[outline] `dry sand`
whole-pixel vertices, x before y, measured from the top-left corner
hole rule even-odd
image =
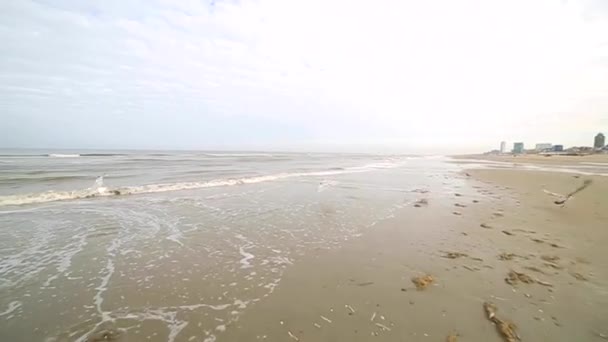
[[[444,341],[450,336],[458,336],[458,341],[504,341],[499,331],[484,310],[484,302],[492,302],[498,309],[496,315],[502,320],[513,322],[522,341],[606,341],[608,331],[608,177],[591,177],[594,182],[590,188],[578,194],[563,207],[555,205],[552,197],[542,192],[543,187],[562,194],[572,190],[586,177],[576,178],[569,174],[509,170],[471,170],[461,176],[466,182],[462,189],[448,189],[444,192],[419,194],[429,202],[423,206],[410,206],[398,212],[396,217],[374,227],[357,239],[346,242],[341,249],[321,250],[292,266],[275,292],[250,310],[219,337],[219,341]],[[412,278],[431,275],[434,282],[423,290],[416,290]],[[532,281],[509,284],[505,281],[510,271],[526,274]]]

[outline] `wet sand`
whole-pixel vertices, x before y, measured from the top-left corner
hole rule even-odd
[[[462,172],[464,186],[417,194],[419,206],[414,202],[395,213],[395,218],[384,221],[364,232],[360,238],[348,241],[340,249],[322,250],[305,257],[286,271],[283,280],[272,295],[255,305],[218,337],[219,341],[265,340],[270,341],[396,341],[445,341],[451,333],[461,341],[503,341],[493,323],[489,321],[483,307],[484,302],[493,302],[498,309],[497,317],[514,322],[522,341],[604,341],[608,335],[608,261],[605,250],[608,239],[608,182],[608,178],[534,171],[481,169]],[[543,192],[543,187],[559,194],[574,190],[584,179],[593,179],[593,185],[574,197],[563,207],[553,204],[555,199]],[[429,274],[435,280],[426,290],[417,290],[411,279]],[[511,270],[528,275],[530,283],[505,280]]]

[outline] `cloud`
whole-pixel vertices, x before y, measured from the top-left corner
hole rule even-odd
[[[164,1],[19,1],[5,1],[0,4],[0,107],[3,124],[0,128],[0,147],[197,148],[331,148],[335,146],[389,145],[411,151],[429,145],[439,150],[488,148],[501,140],[536,140],[585,144],[587,135],[605,128],[608,104],[608,10],[601,1],[438,1],[387,1],[377,5],[366,1],[293,1],[265,0],[236,2]]]

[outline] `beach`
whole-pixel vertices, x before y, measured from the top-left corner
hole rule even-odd
[[[475,154],[470,155],[459,155],[454,157],[460,160],[481,160],[493,162],[515,163],[526,164],[537,164],[585,166],[602,165],[608,163],[608,154],[593,154],[576,156],[572,155],[548,154]]]
[[[103,195],[91,190],[54,192],[62,196],[14,195],[5,186],[0,208],[2,293],[0,297],[0,338],[9,341],[298,341],[379,340],[444,341],[450,336],[458,341],[505,341],[491,319],[514,323],[514,333],[524,341],[601,341],[606,339],[605,319],[608,315],[608,261],[605,257],[608,180],[605,165],[567,163],[563,165],[496,163],[492,160],[406,156],[282,155],[172,156],[122,156],[83,158],[8,160],[33,170],[48,162],[64,174],[67,163],[83,163],[82,170],[112,163],[132,168],[136,158],[144,169],[165,170],[150,173],[145,179],[126,177],[127,167],[105,177]],[[593,183],[561,205],[554,204],[556,194],[572,192],[589,178]],[[218,173],[200,181],[200,164],[218,167]],[[235,177],[218,180],[224,166],[230,164]],[[493,319],[484,311],[484,303],[491,303],[498,309]],[[417,288],[412,279],[427,276],[428,283]]]
[[[553,198],[542,191],[545,187],[564,194],[576,187],[582,178],[570,174],[532,171],[483,169],[465,171],[466,187],[455,188],[452,193],[426,193],[418,196],[428,199],[428,206],[404,208],[394,220],[377,228],[339,250],[315,255],[286,273],[284,282],[272,298],[238,322],[237,328],[229,332],[230,340],[242,340],[253,331],[262,339],[277,341],[291,333],[301,340],[321,341],[344,340],[362,341],[379,340],[445,341],[450,334],[464,341],[502,341],[501,337],[484,312],[483,302],[493,302],[499,309],[497,315],[516,323],[518,336],[525,341],[601,341],[606,339],[605,319],[608,315],[608,272],[605,245],[608,240],[608,205],[605,200],[608,184],[606,176],[591,177],[593,185],[562,207],[553,204]],[[417,291],[410,279],[425,274],[431,275],[435,282],[423,291]],[[511,270],[532,277],[532,283],[508,284],[505,280]]]

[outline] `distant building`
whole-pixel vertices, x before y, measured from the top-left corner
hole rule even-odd
[[[598,149],[602,149],[605,145],[605,138],[604,134],[600,133],[599,133],[595,136],[594,141],[594,148]]]
[[[554,145],[552,149],[555,152],[563,152],[564,150],[564,146],[562,145]]]
[[[513,150],[512,152],[516,154],[520,154],[524,152],[524,143],[522,142],[515,142],[513,146]]]
[[[502,141],[500,145],[500,153],[504,154],[505,152],[506,154],[506,142],[504,141]]]
[[[553,145],[550,143],[539,143],[535,145],[535,150],[540,152],[541,151],[549,150],[551,149]]]

